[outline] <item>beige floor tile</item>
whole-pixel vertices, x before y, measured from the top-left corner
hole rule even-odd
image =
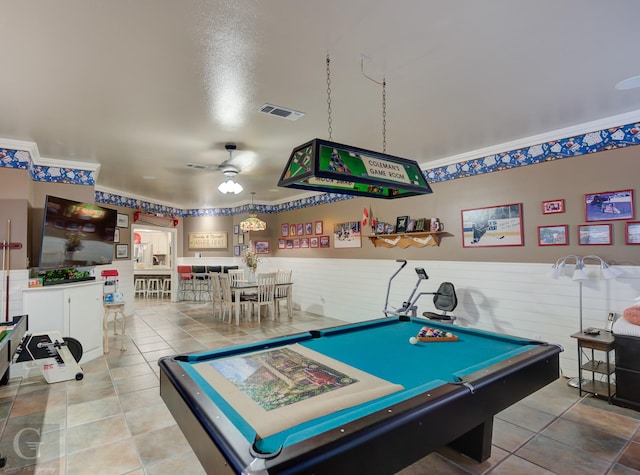
[[[121,439],[130,438],[130,433],[124,415],[118,413],[118,415],[102,419],[71,427],[67,429],[68,444],[67,449],[69,454],[81,451],[85,449],[113,443]]]
[[[113,443],[77,452],[67,456],[67,475],[76,475],[99,474],[103,475],[112,474],[123,474],[131,472],[135,470],[140,470],[142,466],[131,437]]]

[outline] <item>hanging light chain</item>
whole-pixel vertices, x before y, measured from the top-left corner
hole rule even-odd
[[[329,54],[327,54],[326,61],[327,88],[327,102],[328,108],[327,106],[328,118],[328,132],[329,140],[332,141],[332,119],[331,112],[332,114],[331,101],[331,88],[330,65],[330,59]]]
[[[382,105],[383,131],[382,129],[383,135],[383,153],[386,153],[386,78],[383,78],[382,87]]]

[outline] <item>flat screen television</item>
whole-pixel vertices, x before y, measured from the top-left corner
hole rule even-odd
[[[91,203],[85,203],[47,195],[45,202],[39,268],[46,269],[72,268],[110,264],[113,257],[114,234],[116,226],[117,211],[112,209],[104,208]]]

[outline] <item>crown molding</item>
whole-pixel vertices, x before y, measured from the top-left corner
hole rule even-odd
[[[420,164],[422,170],[432,169],[507,152],[545,143],[559,140],[570,137],[621,126],[640,121],[640,110],[601,119],[543,133],[512,141],[506,142],[488,147],[467,152]]]

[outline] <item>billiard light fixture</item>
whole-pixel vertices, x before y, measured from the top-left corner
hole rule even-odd
[[[279,187],[302,189],[319,192],[326,192],[374,198],[392,199],[432,193],[432,189],[427,183],[419,166],[415,161],[386,154],[386,81],[373,81],[382,86],[383,134],[383,149],[381,153],[332,142],[331,95],[330,59],[328,54],[326,60],[328,117],[328,140],[315,139],[294,148],[278,183]],[[364,74],[364,69],[363,74],[367,79],[374,80]]]
[[[243,232],[256,231],[261,231],[265,230],[267,226],[266,222],[263,221],[258,218],[256,213],[250,211],[249,217],[240,222],[239,226]],[[253,196],[256,192],[251,192],[252,197],[251,206],[251,210],[254,210]]]
[[[415,161],[316,138],[304,144],[294,148],[278,183],[280,187],[294,188],[322,192],[327,192],[374,198],[392,199],[432,193],[432,189],[426,181],[419,166]]]

